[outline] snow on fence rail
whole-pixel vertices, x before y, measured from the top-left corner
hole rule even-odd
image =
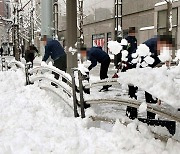
[[[22,63],[18,61],[11,61],[8,65],[8,67],[11,67],[16,66],[22,69],[26,68],[24,67],[26,66]]]
[[[67,73],[65,73],[65,72],[58,69],[56,67],[47,65],[48,66],[40,66],[30,69],[29,72],[31,74],[38,72],[47,71],[55,72],[56,73],[65,79],[71,84],[72,84],[72,80],[70,75]]]
[[[72,109],[73,109],[73,105],[68,102],[71,101],[72,103],[72,95],[73,97],[72,91],[71,84],[72,86],[71,76],[63,71],[60,70],[53,66],[49,66],[47,65],[45,66],[40,66],[32,68],[30,68],[26,74],[26,76],[28,76],[30,83],[33,83],[37,81],[41,82],[41,84],[39,84],[40,88],[50,91],[54,93],[63,99],[66,104]],[[54,77],[51,77],[52,72],[57,74],[58,76],[59,74],[59,79],[55,79]],[[60,94],[59,88],[63,89],[62,90]],[[45,84],[42,84],[42,81],[45,81]],[[68,95],[68,97],[65,97],[64,94]],[[48,72],[50,72],[48,76],[46,73]],[[65,81],[63,80],[64,78],[65,80]],[[58,88],[58,93],[57,91]]]
[[[174,66],[169,69],[166,69],[168,68],[164,66],[159,68],[144,68],[128,70],[126,73],[122,72],[118,75],[120,76],[118,80],[121,83],[129,85],[130,83],[146,91],[155,97],[161,100],[165,104],[167,104],[176,108],[180,108],[180,65],[178,66]]]
[[[111,99],[105,98],[107,99],[86,99],[84,98],[84,94],[85,93],[81,92],[84,86],[86,88],[90,88],[98,86],[109,85],[116,85],[120,84],[118,81],[118,79],[104,79],[106,80],[102,80],[95,82],[87,84],[87,83],[83,85],[78,85],[83,87],[81,87],[78,87],[82,96],[80,99],[84,99],[79,101],[80,102],[77,106],[80,104],[81,109],[82,108],[81,103],[94,104],[121,104],[137,108],[143,103],[132,99],[125,98]],[[30,77],[30,81],[33,82],[42,80],[46,80],[55,84],[62,88],[69,96],[73,97],[73,90],[72,86],[76,83],[72,83],[72,77],[68,74],[52,66],[42,66],[40,67],[36,67],[34,68],[29,70],[30,75],[31,74],[39,72],[46,71],[54,72],[58,74],[62,77],[66,79],[71,85],[68,84],[61,81],[61,82],[55,79],[49,78],[51,77],[46,77],[42,75],[40,76],[34,76]],[[170,106],[163,107],[161,104],[161,106],[149,104],[147,104],[147,111],[149,111],[156,114],[161,115],[161,116],[170,120],[174,120],[178,122],[180,122],[180,115],[175,108],[174,108]],[[72,98],[77,100],[73,100],[74,104],[78,100],[76,95],[74,96],[77,98]],[[80,76],[79,79],[83,80]],[[83,107],[84,109],[84,104]]]
[[[95,86],[112,85],[116,85],[120,84],[119,79],[108,79],[95,82],[87,84],[86,82],[83,86],[83,76],[79,70],[75,69],[74,71],[78,71],[79,87],[77,87],[75,81],[74,82],[75,77],[73,75],[72,77],[68,74],[52,66],[39,66],[28,70],[28,71],[27,75],[31,75],[29,78],[31,83],[32,82],[40,81],[46,81],[45,85],[40,85],[40,88],[50,91],[54,93],[64,100],[65,103],[72,109],[74,109],[74,113],[75,117],[79,116],[78,109],[77,109],[80,104],[81,112],[81,117],[84,118],[85,116],[85,104],[119,104],[133,107],[138,108],[141,106],[142,102],[135,100],[127,98],[122,98],[122,97],[110,99],[111,98],[95,99],[85,99],[84,96],[83,87],[88,88],[97,87]],[[147,111],[157,114],[166,119],[175,121],[180,123],[180,113],[174,108],[169,105],[170,106],[162,106],[150,104],[147,103]],[[45,72],[51,72],[50,75],[53,72],[57,73],[60,77],[61,80],[58,80],[50,76],[46,76],[47,74],[43,72]],[[60,93],[59,89],[55,88],[52,86],[46,86],[47,82],[52,83],[53,83],[62,89],[62,93]],[[16,62],[12,62],[9,66],[16,64],[22,67],[21,63]],[[65,98],[63,93],[67,94],[68,95],[70,99],[68,101],[66,96],[66,98]],[[66,79],[67,83],[62,81],[63,78]],[[79,96],[79,102],[77,96],[77,92]],[[79,91],[79,92],[76,91],[76,86]],[[72,104],[68,102],[71,100]],[[74,102],[74,107],[73,105]]]
[[[170,120],[172,120],[176,121],[180,123],[180,113],[178,113],[178,111],[173,108],[169,106],[167,107],[169,108],[165,108],[163,107],[158,105],[154,105],[147,103],[147,111],[157,114],[161,116]],[[86,100],[85,99],[86,103],[91,104],[117,104],[126,105],[132,107],[138,108],[142,103],[142,102],[136,100],[125,98],[119,98],[115,99],[98,99]],[[174,113],[171,112],[174,111]]]
[[[30,81],[34,83],[36,81],[38,81],[45,80],[55,84],[59,87],[63,88],[64,91],[70,96],[72,96],[72,93],[70,87],[68,87],[68,85],[62,82],[59,82],[58,80],[43,76],[36,76],[34,77],[30,77]]]

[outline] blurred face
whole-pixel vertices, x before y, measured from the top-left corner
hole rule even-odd
[[[171,52],[172,50],[172,45],[167,43],[166,41],[158,41],[157,46],[157,51],[159,56],[160,54],[161,53],[165,51],[167,51]]]
[[[81,54],[82,58],[84,58],[88,55],[87,54],[86,50],[81,50]]]
[[[85,50],[81,50],[81,59],[84,61],[88,60],[87,59],[87,51]]]
[[[47,42],[46,40],[43,40],[43,45],[46,46]]]
[[[130,34],[129,32],[129,36],[135,36],[137,34],[135,32],[131,32]]]

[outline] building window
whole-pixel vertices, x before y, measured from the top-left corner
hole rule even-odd
[[[101,34],[96,34],[92,35],[92,46],[101,46],[104,51],[105,49],[105,34],[103,33]]]
[[[165,28],[166,28],[167,14],[167,10],[161,10],[163,11],[159,11],[158,14],[158,29]],[[172,17],[172,21],[173,27],[177,26],[178,18],[178,9],[177,8],[173,8],[172,13],[173,14]]]
[[[158,14],[158,22],[157,29],[158,35],[162,35],[166,32],[166,28],[167,14],[167,10],[161,10],[163,11],[159,11]],[[172,34],[176,41],[177,39],[177,33],[178,17],[178,10],[177,8],[173,8],[172,13],[172,24],[173,28],[172,30]]]

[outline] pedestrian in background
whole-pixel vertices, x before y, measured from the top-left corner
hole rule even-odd
[[[25,57],[26,63],[31,62],[32,64],[33,67],[33,62],[35,58],[35,54],[37,53],[38,55],[39,52],[35,46],[34,45],[30,45],[26,51],[25,53]]]

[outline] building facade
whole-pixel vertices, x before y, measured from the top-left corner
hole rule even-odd
[[[154,33],[157,34],[161,34],[165,32],[166,28],[166,22],[167,18],[165,18],[167,14],[166,10],[167,6],[166,3],[158,3],[155,5],[155,9],[154,16],[155,16],[154,23]],[[176,46],[175,46],[178,50],[180,47],[180,1],[174,1],[172,7],[173,7],[172,12],[172,32],[173,36],[175,39]]]
[[[0,16],[3,17],[4,17],[8,19],[10,16],[10,9],[9,5],[10,1],[8,0],[0,0]],[[0,20],[0,44],[2,44],[2,43],[6,38],[6,29],[5,24],[3,20]]]
[[[107,46],[107,41],[116,39],[116,21],[117,15],[119,19],[119,26],[123,31],[123,36],[127,36],[128,28],[131,27],[137,27],[137,35],[138,43],[141,43],[159,33],[160,35],[164,31],[165,25],[163,25],[165,21],[166,17],[166,13],[167,5],[160,0],[134,0],[136,1],[128,0],[122,0],[122,12],[121,9],[121,0],[84,0],[84,34],[85,44],[89,47],[96,45],[102,46],[105,51],[108,51]],[[66,34],[65,36],[66,26],[66,15],[65,0],[59,0],[59,8],[60,12],[59,21],[59,37],[62,42],[65,42]],[[179,39],[177,34],[179,31],[179,25],[178,13],[180,12],[179,7],[179,1],[173,3],[173,33],[177,41],[177,47],[180,47]],[[117,13],[117,2],[118,4],[118,14]],[[122,16],[122,20],[121,19]],[[122,25],[121,22],[122,21]]]

